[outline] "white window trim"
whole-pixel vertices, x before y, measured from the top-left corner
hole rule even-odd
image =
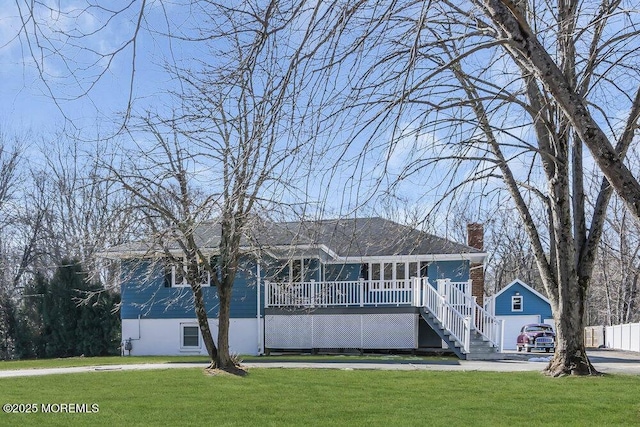
[[[288,263],[289,272],[288,273],[289,279],[289,283],[303,283],[306,275],[305,267],[304,262],[305,257],[293,257]],[[300,262],[300,280],[294,280],[294,262]]]
[[[369,262],[368,267],[369,281],[371,282],[370,291],[379,291],[384,292],[392,290],[408,290],[412,286],[407,282],[415,277],[419,277],[420,273],[420,263],[416,261],[416,271],[412,272],[410,270],[410,262],[404,261],[399,261],[395,262]],[[407,285],[403,288],[397,286],[397,264],[404,264],[404,270],[405,282]],[[381,279],[371,279],[371,273],[374,265],[379,265]],[[384,268],[385,264],[392,264],[391,271],[393,277],[384,277]],[[392,280],[394,285],[390,288],[384,288],[384,282],[388,280]]]
[[[522,312],[523,310],[523,296],[521,295],[515,295],[511,297],[511,311],[514,312]],[[515,306],[518,300],[519,300],[520,309],[516,309]]]
[[[202,347],[202,339],[199,328],[197,323],[180,323],[180,350],[200,350]],[[197,328],[198,332],[198,346],[184,346],[184,331],[185,327],[193,327]]]
[[[323,264],[319,258],[309,257],[293,257],[287,261],[287,265],[286,267],[288,275],[288,279],[287,283],[295,284],[300,283],[309,283],[304,280],[312,270],[310,265],[313,260],[318,260],[318,267],[313,279],[310,280],[324,280],[325,273]],[[294,270],[293,265],[295,261],[300,261],[300,281],[293,281],[294,275]]]
[[[183,281],[180,283],[176,283],[176,270],[177,266],[174,264],[172,264],[171,268],[171,287],[190,287],[186,280],[187,267],[184,256],[180,262],[183,268]],[[207,279],[206,283],[199,284],[203,287],[207,287],[211,286],[211,273],[207,270]]]

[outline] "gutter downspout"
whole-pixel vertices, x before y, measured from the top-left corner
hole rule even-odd
[[[263,330],[261,326],[261,265],[258,259],[257,266],[257,284],[256,288],[257,296],[257,304],[256,308],[257,310],[256,315],[258,342],[258,355],[263,355]]]

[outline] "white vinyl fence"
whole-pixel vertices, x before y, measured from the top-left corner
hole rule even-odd
[[[631,323],[633,324],[628,324],[609,326],[605,327],[605,339],[607,348],[640,352],[640,323]]]

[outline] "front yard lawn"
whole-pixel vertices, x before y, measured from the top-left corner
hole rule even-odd
[[[208,376],[202,369],[193,369],[88,373],[0,379],[0,403],[47,405],[49,410],[61,408],[60,404],[97,404],[97,413],[5,413],[0,414],[0,425],[145,425],[314,426],[352,426],[559,425],[638,425],[640,418],[640,378],[635,376],[609,376],[594,378],[549,378],[535,372],[515,373],[414,371],[254,369],[244,378],[225,375]]]

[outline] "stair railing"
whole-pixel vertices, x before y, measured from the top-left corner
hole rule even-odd
[[[439,279],[437,284],[440,292],[447,296],[447,301],[459,310],[462,314],[471,318],[471,328],[481,335],[496,347],[500,348],[501,330],[501,325],[498,319],[478,304],[475,297],[461,290],[459,283],[453,283],[448,279]]]
[[[433,287],[428,282],[426,277],[421,280],[422,296],[422,305],[428,309],[432,314],[441,324],[444,329],[449,332],[452,338],[460,344],[464,353],[468,353],[470,347],[471,325],[472,321],[471,317],[460,312],[457,307],[450,303],[446,294],[442,295]]]

